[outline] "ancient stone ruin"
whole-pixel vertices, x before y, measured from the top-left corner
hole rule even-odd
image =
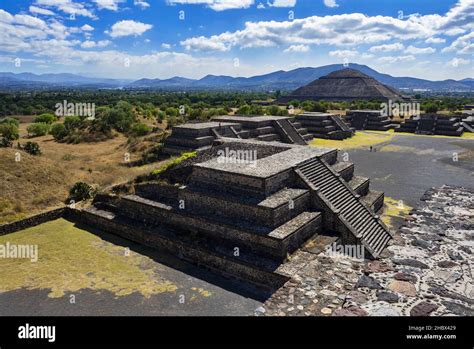
[[[108,193],[97,195],[92,207],[77,211],[82,222],[133,241],[157,248],[223,275],[235,277],[272,290],[279,287],[291,277],[290,256],[308,241],[322,235],[335,236],[340,244],[362,246],[367,258],[377,258],[392,238],[392,234],[376,214],[382,207],[384,199],[383,192],[369,190],[370,179],[354,175],[354,165],[349,162],[338,162],[336,149],[317,148],[291,144],[221,137],[213,145],[156,178],[133,184],[125,194]],[[222,123],[221,127],[230,133],[243,131],[239,128]]]
[[[366,100],[378,100],[383,101],[390,100],[395,101],[405,99],[396,89],[383,84],[371,77],[355,69],[348,68],[335,71],[293,91],[290,95],[279,97],[279,103],[288,103],[294,100],[304,101],[309,100],[343,101]]]
[[[394,128],[398,125],[392,123],[391,119],[383,114],[380,110],[353,110],[347,112],[346,117],[347,122],[349,122],[351,127],[356,130],[371,130],[386,131]]]
[[[166,139],[165,143],[164,152],[168,154],[173,155],[196,150],[204,150],[209,148],[215,139],[223,137],[242,139],[252,139],[269,142],[275,141],[292,144],[306,145],[313,137],[300,123],[289,116],[220,116],[213,118],[211,122],[197,123],[189,123],[173,127],[172,135]]]
[[[306,112],[298,115],[294,118],[315,138],[319,138],[341,140],[352,137],[354,131],[344,122],[340,116],[330,113],[310,112]]]
[[[400,132],[406,132],[419,134],[436,135],[459,136],[463,134],[465,129],[460,117],[454,117],[446,115],[436,114],[423,114],[421,115],[412,117],[404,121],[395,131]],[[467,129],[471,126],[466,123]]]

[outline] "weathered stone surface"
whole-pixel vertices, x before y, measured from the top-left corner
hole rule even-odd
[[[395,264],[408,266],[421,269],[427,269],[430,267],[424,263],[414,259],[402,259],[394,258],[393,261]]]
[[[401,281],[405,281],[413,283],[416,283],[417,281],[417,277],[414,275],[410,273],[402,272],[400,272],[394,275],[394,279]]]
[[[444,260],[446,261],[442,261],[438,262],[438,266],[441,268],[451,268],[457,266],[458,264],[452,261]]]
[[[362,275],[358,281],[355,287],[358,288],[366,287],[370,289],[381,289],[382,287],[378,281],[371,277],[364,275]]]
[[[384,301],[390,303],[395,303],[399,301],[399,296],[393,293],[389,292],[382,291],[377,293],[377,300],[382,301]]]
[[[416,289],[414,285],[408,282],[396,280],[394,280],[388,285],[388,289],[392,290],[391,291],[405,295],[405,296],[414,297],[416,296]]]
[[[448,310],[454,314],[461,316],[474,316],[474,310],[468,308],[460,304],[452,302],[447,301],[443,301],[442,303],[446,308]]]
[[[335,310],[332,315],[335,316],[367,316],[368,314],[366,311],[361,308],[357,306],[351,306],[344,308]]]
[[[413,307],[410,311],[410,315],[413,316],[428,316],[439,307],[438,305],[424,301],[422,301]]]
[[[430,242],[420,239],[415,239],[411,241],[411,243],[413,246],[420,247],[426,249],[430,248],[432,246]]]
[[[376,309],[369,314],[372,316],[400,316],[401,314],[395,309],[391,307],[387,306],[388,307],[381,307]]]
[[[391,271],[393,270],[393,267],[383,262],[379,261],[373,261],[368,263],[366,267],[364,269],[364,273],[366,274],[377,273],[381,273]]]
[[[333,312],[332,311],[330,308],[326,307],[321,309],[321,313],[325,315],[329,315]]]

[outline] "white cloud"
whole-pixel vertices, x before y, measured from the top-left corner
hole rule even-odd
[[[162,43],[161,46],[164,50],[165,49],[169,50],[171,47],[171,45],[167,43]]]
[[[81,16],[93,18],[95,17],[93,13],[89,10],[81,3],[77,3],[70,0],[36,0],[35,4],[41,6],[55,8],[63,12],[68,14]]]
[[[446,47],[442,50],[443,53],[450,52],[455,52],[459,54],[473,54],[474,52],[474,32],[458,37],[457,39],[452,42],[450,46]]]
[[[369,50],[371,52],[390,52],[403,50],[405,47],[403,44],[399,43],[395,43],[391,44],[385,44],[371,47]]]
[[[459,28],[453,28],[448,30],[447,30],[442,34],[444,34],[448,36],[456,36],[462,34],[463,34],[467,31],[465,29]]]
[[[80,45],[83,48],[87,48],[85,49],[92,48],[102,48],[107,46],[111,44],[111,41],[107,40],[101,40],[96,42],[87,40]]]
[[[120,2],[121,3],[125,1],[123,0],[92,0],[98,5],[96,6],[100,9],[105,9],[113,11],[118,11]]]
[[[134,0],[134,4],[135,6],[139,6],[140,8],[145,9],[151,6],[150,5],[148,2],[141,0]]]
[[[333,50],[335,51],[330,51],[329,54],[332,57],[345,58],[354,57],[359,55],[359,52],[355,50]]]
[[[272,1],[267,1],[267,4],[272,7],[294,7],[296,4],[296,0],[274,0]]]
[[[244,9],[249,7],[254,4],[254,0],[167,0],[167,3],[171,5],[180,4],[195,4],[206,5],[210,8],[216,11],[220,11],[232,9]]]
[[[404,52],[405,52],[412,55],[425,54],[430,54],[436,52],[436,49],[435,49],[431,47],[421,48],[410,45],[410,46],[407,47]]]
[[[288,53],[293,52],[297,52],[301,53],[308,52],[310,49],[310,47],[306,45],[291,45],[282,52]]]
[[[132,20],[122,20],[112,25],[110,32],[107,32],[110,36],[114,38],[128,36],[139,36],[153,27],[153,25],[143,23]]]
[[[359,13],[355,13],[327,16],[314,16],[288,21],[272,21],[246,22],[243,29],[232,32],[226,32],[208,37],[193,37],[180,41],[184,47],[191,50],[209,50],[228,51],[234,47],[264,47],[284,45],[295,45],[324,44],[341,46],[350,45],[383,43],[392,40],[403,41],[417,39],[425,40],[438,34],[443,34],[447,31],[458,32],[464,31],[468,28],[474,28],[474,0],[460,0],[458,4],[444,15],[411,15],[401,19],[388,16],[369,16]],[[178,0],[188,2],[192,0]],[[196,0],[201,4],[201,0]],[[210,0],[205,2],[210,4]]]
[[[431,37],[429,38],[425,41],[425,42],[429,44],[437,44],[446,42],[446,40],[442,38],[435,37]]]
[[[415,57],[412,55],[407,55],[403,56],[389,56],[379,57],[378,60],[379,62],[384,63],[388,63],[405,62],[409,62],[415,60]]]
[[[47,9],[42,8],[35,6],[29,6],[29,12],[36,14],[44,15],[49,16],[54,16],[55,14],[54,12]]]
[[[471,61],[467,59],[459,58],[456,57],[454,58],[448,62],[447,61],[447,65],[451,66],[456,68],[457,67],[461,65],[468,65],[472,62]]]
[[[339,6],[336,2],[335,0],[324,0],[324,5],[331,8],[337,7]]]
[[[260,2],[259,4],[258,2],[257,9],[265,9],[266,8],[264,4]]]
[[[95,28],[89,25],[90,24],[86,24],[82,26],[81,29],[83,31],[93,31],[94,29]]]

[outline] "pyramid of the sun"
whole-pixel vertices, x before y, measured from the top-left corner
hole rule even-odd
[[[341,101],[364,100],[402,100],[403,96],[398,91],[393,88],[383,84],[365,74],[357,70],[347,68],[333,72],[314,81],[294,91],[289,95],[281,97],[279,101],[285,103],[294,100],[326,100]]]

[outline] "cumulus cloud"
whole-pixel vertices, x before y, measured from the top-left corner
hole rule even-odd
[[[83,31],[87,31],[85,32],[91,31],[95,30],[93,29],[95,28],[89,25],[90,24],[86,24],[82,26],[81,29]]]
[[[88,40],[81,43],[80,47],[88,49],[89,48],[102,48],[107,46],[111,44],[111,41],[107,40],[101,40],[96,42]]]
[[[450,52],[455,52],[459,54],[473,54],[474,52],[474,32],[471,32],[471,33],[461,36],[456,39],[452,42],[450,46],[446,47],[442,50],[443,53]]]
[[[171,5],[182,4],[180,5],[187,4],[195,4],[206,5],[210,8],[216,11],[222,11],[232,9],[244,9],[249,7],[254,4],[254,0],[167,0],[167,3]]]
[[[447,65],[454,67],[457,67],[463,65],[468,65],[472,62],[471,61],[467,59],[459,58],[456,57],[454,58],[448,62],[447,61]]]
[[[334,0],[325,0],[323,1],[325,6],[332,8],[340,6],[336,3],[336,1]]]
[[[127,36],[139,36],[153,27],[153,25],[147,24],[140,22],[132,20],[122,20],[112,25],[111,30],[107,32],[111,37],[115,38]]]
[[[443,38],[435,37],[431,37],[429,38],[425,41],[425,42],[429,44],[437,44],[446,42],[447,41]]]
[[[415,60],[415,57],[412,55],[406,55],[402,56],[387,56],[379,57],[378,60],[379,62],[384,63],[388,63],[405,62],[409,62]]]
[[[33,6],[29,6],[29,12],[36,14],[44,15],[49,16],[54,16],[55,14],[53,11],[35,6],[31,5]]]
[[[223,33],[207,37],[192,37],[181,41],[181,45],[190,50],[209,50],[228,51],[234,47],[263,47],[285,45],[295,45],[324,44],[341,46],[346,45],[371,44],[386,42],[390,40],[404,41],[406,40],[421,39],[425,40],[438,34],[443,34],[448,30],[453,31],[464,32],[467,28],[474,27],[474,10],[471,5],[473,1],[460,0],[460,3],[443,16],[438,14],[430,15],[411,15],[402,19],[386,16],[368,16],[360,13],[356,13],[326,16],[314,16],[288,21],[274,21],[246,22],[243,28],[236,31]]]
[[[296,4],[296,0],[274,0],[272,1],[267,1],[267,4],[271,7],[294,7]]]
[[[331,57],[346,58],[354,57],[359,55],[359,52],[355,50],[333,50],[335,51],[330,51],[329,54]]]
[[[394,43],[392,44],[385,44],[371,47],[369,50],[371,52],[386,52],[399,51],[404,49],[405,47],[403,44],[399,43]]]
[[[284,50],[285,53],[296,52],[305,53],[303,52],[308,52],[310,49],[310,47],[306,45],[292,45],[290,46]]]
[[[405,52],[412,55],[425,54],[430,54],[436,52],[436,49],[435,49],[431,47],[421,48],[410,45],[405,50]]]
[[[105,9],[113,11],[118,11],[120,2],[121,3],[125,1],[123,0],[92,0],[98,5],[96,6],[100,9]]]
[[[44,7],[54,8],[67,14],[95,18],[94,14],[81,3],[77,3],[70,0],[36,0],[35,5],[38,5]]]
[[[143,9],[145,9],[151,6],[150,5],[148,2],[141,0],[134,0],[134,5],[139,7]]]
[[[165,49],[169,50],[171,47],[171,45],[167,43],[162,43],[161,46],[164,50]]]

